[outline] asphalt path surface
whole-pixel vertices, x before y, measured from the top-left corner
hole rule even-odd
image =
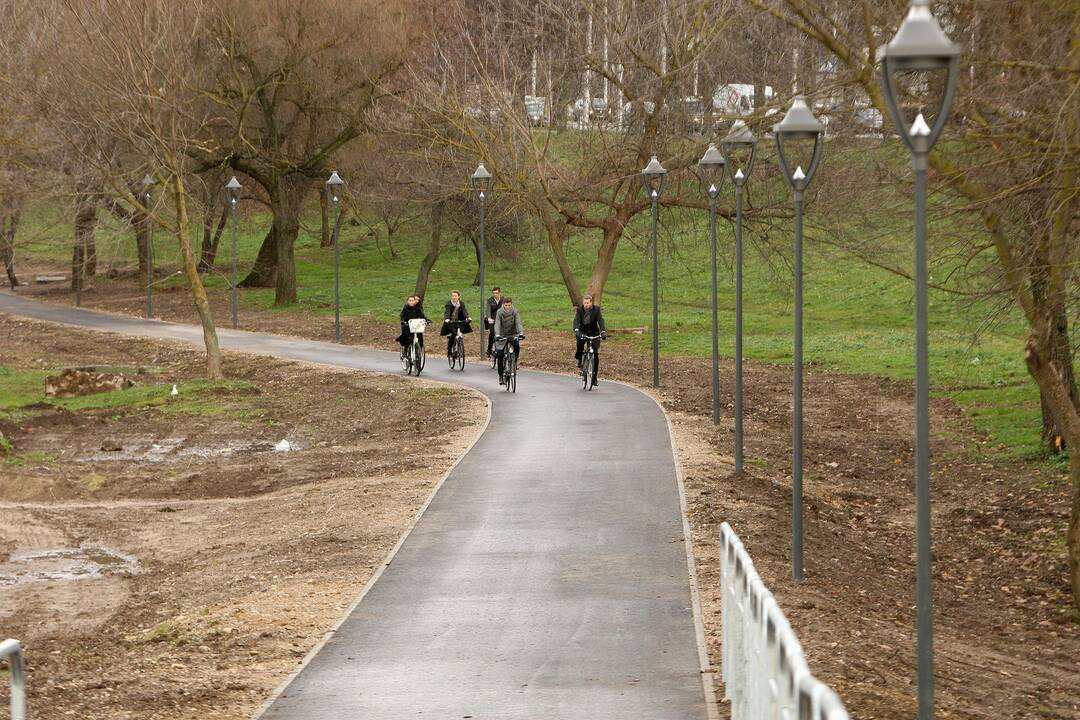
[[[605,382],[585,393],[578,378],[520,370],[516,394],[504,393],[488,365],[469,364],[463,372],[448,369],[442,339],[432,333],[424,377],[466,385],[487,394],[492,404],[489,427],[450,473],[409,534],[357,604],[261,710],[261,720],[541,719],[592,720],[705,720],[713,716],[694,609],[678,478],[666,419],[654,400],[629,386]],[[222,349],[401,375],[397,353],[269,335],[219,329]],[[0,312],[99,330],[203,345],[199,327],[112,315],[43,304],[0,291]],[[477,335],[472,334],[465,350],[475,352]]]

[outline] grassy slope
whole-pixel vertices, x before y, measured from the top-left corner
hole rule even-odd
[[[844,372],[908,379],[913,378],[913,307],[910,282],[809,240],[806,252],[805,358],[815,365]],[[942,292],[931,293],[931,373],[935,392],[955,398],[991,436],[996,451],[1017,456],[1038,456],[1039,407],[1037,390],[1022,366],[1023,324],[1010,315],[977,334],[987,308],[963,308]],[[705,356],[709,353],[708,255],[705,213],[671,227],[661,262],[661,349],[666,352]],[[413,286],[428,227],[424,218],[400,229],[394,240],[400,256],[391,261],[361,227],[342,226],[342,303],[344,314],[369,312],[388,320],[394,317]],[[748,241],[745,289],[745,356],[751,360],[790,363],[792,326],[791,279],[785,265],[759,255]],[[569,330],[571,316],[567,295],[546,245],[538,242],[522,250],[514,261],[489,257],[487,279],[515,297],[527,327]],[[603,302],[608,323],[615,328],[647,328],[651,317],[651,268],[642,240],[643,218],[639,218],[620,246]],[[296,251],[300,305],[317,311],[332,312],[333,253],[318,247],[316,214],[308,217]],[[479,292],[472,285],[476,264],[470,247],[458,242],[445,249],[431,275],[427,305],[436,312],[451,289],[462,289],[469,307],[475,309]],[[727,358],[733,355],[734,280],[731,268],[733,230],[721,221],[720,323],[721,351]],[[28,225],[41,228],[23,252],[38,258],[61,259],[70,230],[65,221],[37,214]],[[107,222],[97,235],[102,271],[134,264],[131,234]],[[240,235],[241,269],[250,265],[270,218],[263,214],[243,217]],[[568,255],[584,286],[598,245],[596,235],[572,237]],[[180,266],[176,243],[158,232],[155,243],[156,262],[174,270]],[[270,309],[273,290],[244,290],[242,303]],[[219,268],[227,268],[229,234],[223,236]],[[625,336],[627,342],[649,344],[648,333]],[[209,286],[225,286],[224,275],[208,276]],[[895,241],[907,243],[907,226]],[[175,275],[160,282],[179,283],[183,279]]]

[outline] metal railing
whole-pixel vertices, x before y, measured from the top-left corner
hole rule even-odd
[[[10,685],[11,720],[26,720],[26,678],[22,652],[20,643],[12,638],[0,642],[0,660],[7,657],[10,667],[11,676]]]
[[[721,527],[722,678],[730,705],[732,720],[848,720],[846,709],[836,693],[810,673],[799,641],[772,594],[764,585],[742,543],[726,521]]]

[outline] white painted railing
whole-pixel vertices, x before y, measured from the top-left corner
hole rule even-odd
[[[9,639],[0,643],[0,660],[7,658],[9,663],[11,676],[10,685],[11,720],[26,720],[26,679],[21,646],[17,640]]]
[[[848,715],[839,697],[828,686],[811,676],[800,643],[770,591],[766,588],[741,542],[726,521],[721,527],[722,677],[727,698],[730,702],[732,720],[848,720]]]

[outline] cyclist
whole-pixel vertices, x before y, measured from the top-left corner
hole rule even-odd
[[[455,336],[456,323],[464,323],[460,325],[462,333],[472,333],[470,319],[467,310],[462,302],[458,291],[453,291],[444,308],[443,323],[440,334],[447,337],[447,353],[451,351]]]
[[[502,303],[501,291],[500,287],[496,286],[492,288],[492,294],[486,302],[487,314],[485,318],[485,323],[489,330],[486,355],[488,358],[491,354],[495,336],[494,321],[497,311],[501,309]]]
[[[409,328],[409,320],[416,319],[421,319],[428,320],[420,303],[420,296],[414,294],[408,297],[405,306],[401,309],[400,317],[401,333],[397,339],[401,347],[401,352],[404,353],[407,346],[411,344],[412,340],[412,334]],[[423,334],[419,334],[419,342],[422,348],[424,341]]]
[[[507,342],[511,343],[516,354],[520,359],[520,348],[519,337],[524,338],[524,330],[519,313],[513,306],[512,298],[503,298],[502,306],[497,312],[494,319],[493,331],[500,339],[495,346],[496,359],[500,385],[504,384],[503,375],[505,349]]]
[[[579,369],[581,368],[583,353],[586,341],[582,336],[601,337],[606,337],[606,327],[600,307],[594,304],[592,295],[587,294],[583,296],[581,306],[577,308],[574,319],[573,329],[576,340],[575,360]],[[599,340],[591,340],[594,349],[598,346]],[[598,367],[593,370],[598,372]]]

